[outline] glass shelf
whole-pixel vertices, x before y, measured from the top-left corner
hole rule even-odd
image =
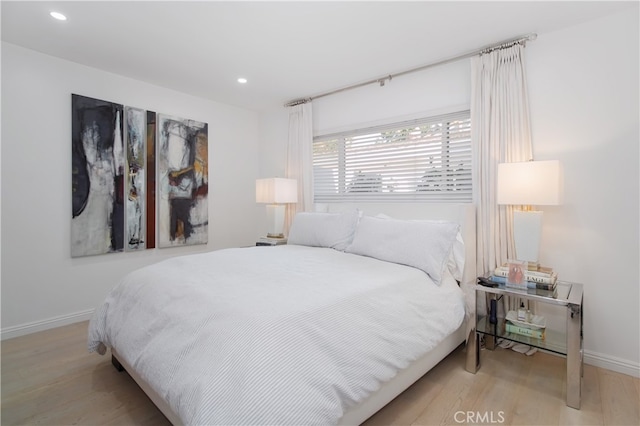
[[[555,304],[565,306],[570,302],[570,298],[574,284],[572,283],[562,281],[558,281],[555,290],[551,291],[535,289],[518,289],[510,287],[506,287],[504,284],[494,287],[488,287],[477,285],[476,289],[482,292],[500,295],[506,294],[511,296],[524,298],[532,300],[538,300],[548,304]],[[580,290],[580,298],[581,296],[581,288]]]
[[[567,355],[566,333],[550,329],[545,329],[545,339],[535,338],[514,333],[509,333],[505,331],[505,326],[506,320],[499,317],[496,324],[490,324],[486,316],[479,316],[477,320],[477,325],[476,332],[493,336],[539,348],[563,355]]]

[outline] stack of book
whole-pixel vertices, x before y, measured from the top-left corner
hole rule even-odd
[[[530,337],[540,339],[545,339],[546,322],[543,316],[534,315],[529,321],[521,321],[517,319],[517,315],[515,311],[509,311],[506,316],[505,331],[508,333],[512,333]]]
[[[552,291],[556,289],[557,281],[557,273],[550,268],[535,265],[535,270],[529,267],[524,272],[524,282],[522,286],[517,288],[537,289],[539,290]],[[509,267],[507,263],[502,266],[497,267],[491,276],[490,280],[510,286],[507,279],[509,275]]]
[[[287,239],[285,238],[260,237],[258,241],[256,242],[256,246],[270,246],[283,245],[287,244]]]
[[[539,339],[545,339],[545,329],[533,329],[518,325],[507,322],[505,326],[505,330],[507,333],[511,333]]]

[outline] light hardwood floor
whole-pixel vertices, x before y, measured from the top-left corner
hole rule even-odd
[[[565,406],[564,382],[565,362],[563,358],[541,353],[529,357],[509,350],[482,351],[482,366],[476,375],[464,371],[465,349],[460,347],[411,387],[366,422],[366,426],[383,425],[452,425],[469,423],[519,425],[640,425],[640,379],[585,364],[581,411]],[[87,353],[86,348],[87,321],[2,342],[1,425],[166,425],[170,424],[126,373],[118,373],[111,364],[110,357]]]

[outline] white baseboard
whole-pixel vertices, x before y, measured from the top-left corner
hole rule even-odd
[[[94,313],[94,309],[84,311],[75,313],[56,317],[24,324],[3,328],[0,332],[0,340],[4,340],[54,328],[78,322],[89,320]]]
[[[614,357],[609,355],[601,354],[589,351],[584,351],[584,363],[635,377],[640,378],[640,364],[627,360]]]
[[[583,362],[586,364],[620,373],[634,377],[640,378],[640,364],[628,360],[622,359],[608,355],[588,351],[584,351]],[[542,352],[559,357],[565,358],[567,356],[541,349]]]

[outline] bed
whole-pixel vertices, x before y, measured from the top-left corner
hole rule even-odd
[[[89,350],[105,354],[111,349],[113,364],[126,370],[173,424],[360,424],[428,371],[465,340],[475,264],[475,216],[472,204],[416,205],[325,205],[325,212],[299,214],[294,221],[287,246],[235,248],[173,258],[128,274],[111,292],[95,313],[89,325]],[[425,246],[434,253],[425,257],[415,253],[425,253]]]

